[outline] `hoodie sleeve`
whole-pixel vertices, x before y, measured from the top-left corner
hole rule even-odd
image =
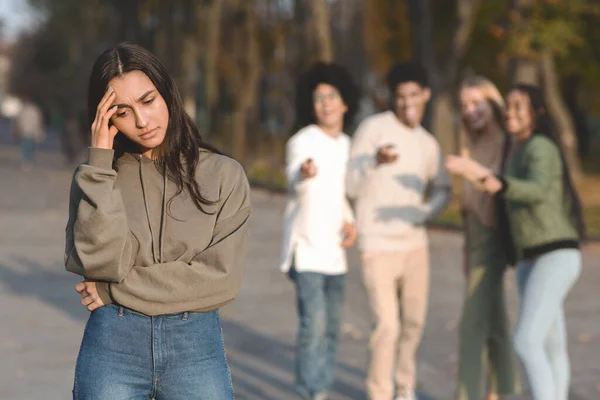
[[[430,189],[429,198],[425,204],[426,214],[426,222],[436,217],[442,213],[450,203],[452,195],[452,182],[445,167],[443,154],[437,142],[434,142],[433,151],[430,157],[429,168]]]
[[[503,185],[502,194],[506,200],[523,204],[534,204],[542,202],[545,199],[551,185],[562,173],[562,163],[558,147],[547,139],[533,138],[536,141],[529,144],[527,151],[526,159],[527,165],[527,173],[526,177],[521,179],[507,175],[501,178]]]
[[[251,211],[250,190],[246,176],[240,164],[231,162],[222,170],[221,199],[210,245],[203,251],[195,256],[190,262],[176,261],[144,266],[133,266],[128,274],[121,281],[107,285],[99,285],[99,291],[102,298],[110,298],[119,304],[149,315],[157,315],[183,311],[216,309],[236,298],[240,288],[246,252],[247,233]]]
[[[68,223],[66,229],[65,266],[67,270],[91,280],[113,282],[120,280],[128,273],[140,245],[128,229],[127,219],[121,193],[115,187],[117,173],[112,168],[113,150],[90,148],[88,162],[79,166],[75,172],[71,186]]]
[[[302,136],[294,136],[286,143],[286,177],[288,192],[293,195],[298,195],[305,191],[306,187],[310,184],[310,179],[303,179],[301,176],[301,165],[310,158],[302,145]]]
[[[355,133],[351,148],[347,170],[346,183],[346,188],[348,196],[352,199],[357,198],[364,187],[365,182],[375,170],[377,165],[376,161],[377,145],[375,141],[377,136],[377,129],[375,124],[371,120],[367,119],[366,121],[362,122]]]

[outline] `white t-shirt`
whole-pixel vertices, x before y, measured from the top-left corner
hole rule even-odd
[[[350,138],[342,132],[335,138],[325,133],[317,125],[311,125],[302,129],[288,140],[286,152],[286,172],[288,184],[288,197],[284,217],[284,232],[280,268],[283,273],[289,271],[293,258],[297,272],[316,272],[331,275],[343,274],[348,270],[345,250],[341,245],[343,239],[342,230],[344,222],[354,222],[352,212],[346,198],[345,178],[350,146]],[[300,167],[307,159],[312,159],[317,169],[316,177],[303,180],[300,175]]]

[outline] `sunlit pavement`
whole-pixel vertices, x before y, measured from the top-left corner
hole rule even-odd
[[[42,150],[33,171],[20,170],[18,148],[4,143],[0,148],[0,322],[0,399],[9,400],[43,399],[48,400],[70,398],[75,360],[88,312],[80,305],[74,286],[78,278],[66,272],[62,265],[68,194],[72,171],[56,151]],[[293,344],[297,323],[293,287],[277,269],[281,231],[281,220],[284,198],[261,191],[253,191],[254,208],[247,265],[242,291],[238,299],[220,311],[237,399],[295,399],[293,383]],[[459,234],[440,231],[431,231],[432,281],[428,322],[419,358],[419,385],[425,399],[452,399],[457,365],[457,328],[463,288],[461,249],[462,241]],[[583,274],[566,304],[573,378],[571,400],[594,400],[600,398],[600,269],[600,251],[595,245],[586,249]],[[346,304],[341,345],[339,351],[338,377],[332,399],[363,399],[367,344],[370,321],[356,251],[351,251]],[[518,302],[512,270],[507,276],[507,295],[513,322]]]

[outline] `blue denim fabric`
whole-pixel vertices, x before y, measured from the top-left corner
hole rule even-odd
[[[296,348],[296,383],[298,391],[304,398],[311,399],[327,392],[333,384],[335,379],[335,368],[341,313],[343,308],[345,287],[345,274],[337,275],[328,275],[310,272],[296,272],[292,270],[290,275],[296,286],[299,321]]]
[[[29,163],[33,162],[35,153],[35,149],[36,145],[35,140],[32,138],[21,138],[20,143],[23,161],[27,163]]]
[[[219,319],[217,311],[202,313],[185,313],[151,317],[114,305],[108,305],[92,312],[86,326],[76,366],[73,394],[73,399],[96,400],[152,399],[161,400],[230,400],[234,398],[230,372],[227,363]]]

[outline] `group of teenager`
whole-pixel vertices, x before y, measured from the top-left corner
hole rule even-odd
[[[357,241],[361,252],[362,274],[374,320],[366,385],[370,400],[415,399],[416,356],[425,323],[429,288],[429,254],[425,224],[445,209],[451,198],[451,183],[446,171],[464,177],[463,205],[466,237],[466,293],[461,328],[458,399],[481,399],[484,395],[482,371],[488,369],[486,395],[497,398],[517,391],[512,349],[522,358],[534,400],[567,399],[569,372],[563,303],[580,272],[581,257],[578,248],[583,229],[580,206],[539,89],[521,84],[511,89],[504,101],[493,84],[482,78],[467,79],[460,92],[462,119],[471,139],[469,157],[443,156],[435,138],[420,125],[430,94],[425,70],[415,62],[395,66],[389,71],[390,110],[370,117],[361,123],[352,140],[345,134],[357,110],[358,92],[346,70],[338,65],[318,63],[299,81],[297,112],[300,128],[287,145],[288,204],[286,208],[281,269],[295,282],[300,323],[297,340],[296,381],[299,392],[305,399],[326,399],[333,382],[347,267],[345,250]],[[91,129],[88,160],[75,170],[71,187],[65,249],[65,269],[84,278],[75,287],[85,308],[90,311],[75,368],[73,399],[231,400],[235,397],[217,310],[237,297],[241,285],[251,207],[249,183],[241,165],[203,141],[195,122],[185,113],[183,101],[171,75],[157,57],[138,45],[123,43],[102,53],[95,62],[89,79],[88,118]],[[509,265],[516,265],[522,308],[512,343],[503,304],[502,276]]]
[[[567,400],[570,374],[563,303],[581,272],[579,243],[584,233],[581,207],[539,87],[521,84],[511,87],[504,99],[494,84],[483,76],[464,79],[459,94],[462,125],[468,137],[468,150],[462,156],[443,154],[437,141],[421,124],[430,95],[426,70],[416,62],[394,65],[387,74],[390,101],[388,110],[361,120],[351,140],[347,132],[357,111],[358,91],[346,69],[334,63],[317,63],[302,76],[298,83],[296,109],[299,130],[288,140],[286,151],[288,197],[285,209],[281,269],[295,284],[299,322],[296,349],[296,386],[302,399],[326,400],[334,382],[336,358],[347,268],[346,248],[359,244],[362,277],[374,322],[370,337],[366,390],[369,400],[416,400],[416,358],[426,319],[429,290],[430,263],[426,223],[442,213],[452,198],[452,184],[448,173],[463,178],[461,206],[464,220],[465,247],[464,256],[465,296],[459,332],[459,362],[457,387],[453,390],[457,400],[501,399],[521,390],[513,353],[521,359],[534,400]],[[519,317],[513,334],[505,311],[503,283],[505,272],[514,265],[520,294]],[[445,132],[434,132],[438,135],[452,134],[452,126]]]

